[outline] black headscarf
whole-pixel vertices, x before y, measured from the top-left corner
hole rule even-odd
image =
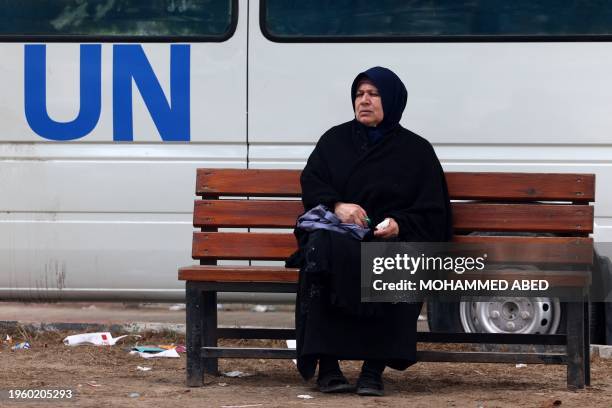
[[[386,134],[398,126],[407,101],[407,90],[400,78],[392,71],[386,68],[377,66],[369,69],[357,75],[351,86],[351,98],[353,110],[355,106],[356,93],[359,82],[363,79],[367,79],[371,81],[378,90],[381,98],[384,116],[382,121],[375,127],[366,127],[369,141],[373,144],[380,140]]]

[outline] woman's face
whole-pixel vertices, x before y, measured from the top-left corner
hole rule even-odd
[[[360,82],[356,92],[355,102],[355,118],[361,123],[366,126],[373,127],[378,125],[383,120],[384,116],[381,98],[377,88],[369,80],[364,80]]]

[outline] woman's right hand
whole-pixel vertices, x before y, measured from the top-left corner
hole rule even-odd
[[[365,228],[369,227],[368,226],[366,220],[367,216],[366,211],[360,206],[356,204],[339,202],[334,205],[334,212],[336,216],[340,219],[342,223],[353,223]]]

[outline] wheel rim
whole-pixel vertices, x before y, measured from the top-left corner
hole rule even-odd
[[[470,333],[512,333],[535,334],[553,334],[558,330],[561,314],[561,307],[559,299],[539,297],[537,298],[491,298],[487,300],[478,302],[470,301],[460,302],[460,320],[465,332]]]

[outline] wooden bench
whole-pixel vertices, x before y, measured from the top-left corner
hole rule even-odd
[[[195,201],[193,226],[202,230],[193,233],[192,255],[201,265],[179,268],[178,278],[186,282],[186,337],[187,353],[186,382],[188,386],[202,386],[204,372],[218,374],[218,358],[295,358],[295,350],[287,349],[218,347],[218,338],[256,339],[295,339],[295,329],[251,328],[222,328],[217,325],[217,292],[258,292],[295,293],[299,270],[276,266],[251,266],[253,260],[277,261],[286,259],[296,248],[295,238],[288,228],[293,228],[297,216],[303,212],[300,196],[299,170],[283,170],[197,169],[196,194],[202,198]],[[568,259],[587,263],[592,260],[593,242],[589,235],[593,230],[593,207],[595,176],[589,174],[471,173],[446,173],[450,195],[453,200],[454,242],[521,242],[552,246],[572,244],[572,253],[567,253]],[[566,334],[541,335],[531,334],[432,333],[418,332],[418,342],[445,343],[544,344],[542,353],[417,351],[418,361],[439,362],[545,363],[567,365],[567,383],[569,388],[582,388],[590,383],[588,300],[566,303]],[[545,237],[472,236],[464,235],[474,231],[555,233]],[[216,265],[219,260],[249,261],[247,265],[243,263]],[[218,232],[218,228],[241,229],[236,232]],[[564,346],[565,353],[554,352],[554,347]],[[283,229],[275,233],[268,229]]]

